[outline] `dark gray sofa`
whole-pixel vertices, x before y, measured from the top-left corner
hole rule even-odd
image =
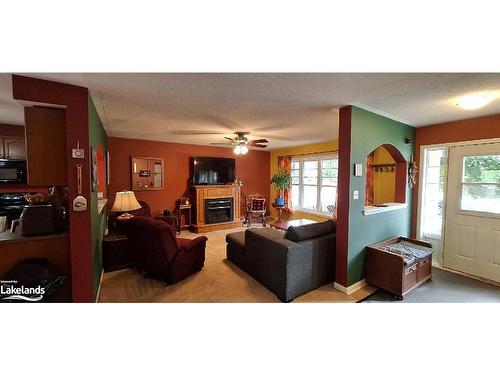
[[[334,281],[335,267],[336,224],[330,220],[325,222],[289,228],[285,236],[282,231],[271,228],[250,228],[243,232],[230,233],[226,236],[227,248],[227,259],[249,274],[275,294],[284,302],[288,302],[299,296],[330,282]]]

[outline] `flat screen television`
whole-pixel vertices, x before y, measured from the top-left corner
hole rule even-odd
[[[236,178],[235,163],[235,159],[231,158],[201,157],[192,157],[190,165],[192,180],[191,178],[192,185],[212,185],[232,183]]]

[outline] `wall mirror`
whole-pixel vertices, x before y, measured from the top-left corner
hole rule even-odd
[[[162,190],[164,186],[164,162],[163,158],[147,157],[142,157],[132,156],[131,161],[132,191],[153,190]]]

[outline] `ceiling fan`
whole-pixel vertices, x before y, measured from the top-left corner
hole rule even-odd
[[[235,132],[236,137],[232,138],[228,137],[223,137],[230,142],[212,143],[209,144],[213,145],[229,145],[234,146],[234,154],[245,154],[249,151],[249,147],[262,148],[267,148],[268,139],[263,139],[251,140],[250,142],[246,136],[250,134],[249,132]]]

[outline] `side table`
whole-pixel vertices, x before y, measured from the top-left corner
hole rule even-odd
[[[277,212],[278,219],[277,222],[282,222],[283,212],[287,209],[287,205],[277,205],[274,203],[272,203],[272,206]]]
[[[133,263],[132,260],[132,253],[127,236],[119,233],[110,233],[104,237],[102,242],[103,260],[103,264],[104,272],[108,272],[131,267]]]
[[[191,204],[178,204],[176,207],[176,211],[178,218],[178,220],[179,234],[181,229],[191,229]],[[187,211],[185,215],[183,211]],[[185,218],[184,223],[183,222],[183,217]]]

